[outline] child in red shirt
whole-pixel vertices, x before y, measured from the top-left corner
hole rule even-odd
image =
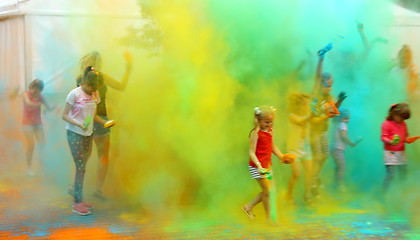
[[[252,219],[255,217],[251,210],[259,203],[263,202],[267,220],[268,222],[272,222],[274,220],[274,216],[270,211],[270,195],[273,184],[271,178],[271,164],[272,166],[271,156],[273,153],[280,159],[282,159],[283,155],[279,149],[273,143],[273,132],[272,128],[274,117],[274,113],[275,109],[273,107],[264,106],[255,108],[254,116],[255,126],[250,135],[250,145],[249,154],[250,158],[248,167],[252,178],[257,180],[258,183],[262,190],[253,200],[242,207],[243,211]]]
[[[393,178],[397,168],[403,180],[405,178],[407,170],[407,161],[405,153],[405,143],[411,143],[417,140],[420,137],[409,137],[408,130],[405,122],[404,121],[410,118],[410,111],[407,103],[399,103],[391,106],[388,117],[382,124],[381,139],[384,143],[384,161],[386,169],[386,176],[384,182],[383,188],[384,192],[388,189]]]
[[[23,131],[26,141],[26,155],[27,169],[26,174],[29,176],[34,176],[35,174],[32,168],[32,164],[33,152],[35,145],[34,137],[41,147],[44,143],[44,135],[42,126],[41,113],[41,108],[43,104],[47,109],[52,109],[46,103],[43,98],[41,94],[44,88],[44,84],[42,80],[34,79],[29,85],[28,90],[23,95]]]

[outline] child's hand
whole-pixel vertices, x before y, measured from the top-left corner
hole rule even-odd
[[[83,131],[87,131],[88,125],[87,125],[84,123],[79,123],[78,125]]]
[[[295,161],[296,157],[294,154],[289,153],[285,153],[284,155],[283,153],[282,160],[281,158],[282,163],[287,164],[291,164]]]
[[[271,169],[269,168],[262,168],[258,170],[260,174],[261,175],[265,178],[271,180],[272,178]]]
[[[346,92],[343,91],[341,91],[338,96],[338,101],[342,101],[349,96],[346,95]]]
[[[396,145],[400,143],[400,136],[396,134],[393,136],[393,140],[390,141],[389,144],[394,145]]]
[[[114,121],[116,120],[109,120],[104,123],[104,128],[108,128],[114,126],[116,122]]]
[[[130,52],[126,51],[123,53],[123,56],[127,64],[128,65],[132,66],[130,65],[132,65],[133,58]]]

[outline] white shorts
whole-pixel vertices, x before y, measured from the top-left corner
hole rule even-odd
[[[310,160],[311,154],[310,155],[310,151],[311,153],[309,144],[306,144],[301,147],[302,148],[296,149],[288,149],[287,153],[290,153],[296,156],[296,160],[294,161],[305,160]]]

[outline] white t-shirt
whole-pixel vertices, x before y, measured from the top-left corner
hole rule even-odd
[[[96,105],[100,102],[100,98],[98,92],[96,91],[89,95],[84,92],[81,87],[77,87],[70,92],[67,97],[66,102],[73,106],[69,112],[69,116],[78,122],[83,123],[87,117],[90,117],[92,120],[88,126],[87,130],[85,131],[78,126],[74,125],[68,122],[65,128],[76,133],[84,136],[88,136],[92,135],[93,131],[93,119],[95,115],[96,111]]]
[[[347,123],[343,122],[340,122],[337,126],[335,130],[334,137],[334,139],[333,148],[343,150],[345,150],[346,146],[346,144],[343,140],[341,136],[341,132],[343,131],[347,131],[348,130]]]

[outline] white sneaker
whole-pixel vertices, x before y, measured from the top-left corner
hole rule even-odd
[[[27,169],[26,171],[26,175],[29,176],[35,176],[35,174],[32,169]]]

